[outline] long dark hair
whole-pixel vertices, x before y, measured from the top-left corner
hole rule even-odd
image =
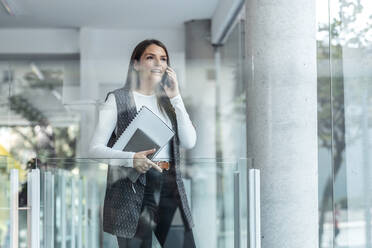
[[[170,66],[170,61],[167,48],[161,41],[154,39],[147,39],[140,42],[134,49],[131,56],[126,80],[124,87],[124,89],[133,90],[138,89],[140,85],[139,73],[134,69],[134,65],[135,61],[140,62],[140,59],[147,47],[153,44],[163,48],[166,54],[167,58],[167,65]],[[171,118],[175,117],[175,113],[174,109],[171,104],[169,99],[160,83],[155,87],[155,93],[157,100],[158,106],[161,112],[166,113]],[[162,80],[163,81],[165,77],[163,77]]]

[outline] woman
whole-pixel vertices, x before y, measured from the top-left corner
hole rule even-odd
[[[96,157],[105,158],[113,158],[108,169],[107,184],[104,206],[103,221],[104,231],[117,236],[119,248],[128,247],[151,247],[153,230],[161,246],[164,246],[176,210],[180,209],[184,231],[181,239],[177,240],[178,244],[172,243],[171,247],[195,247],[192,229],[193,223],[181,175],[179,146],[189,149],[195,145],[196,139],[196,133],[184,106],[179,90],[176,74],[170,65],[168,52],[164,44],[157,40],[144,40],[137,45],[132,54],[124,87],[108,93],[105,104],[100,111],[98,124],[91,144],[90,153]],[[166,146],[159,152],[153,162],[146,157],[156,151],[154,149],[135,153],[131,152],[125,152],[111,149],[115,141],[122,133],[139,110],[144,105],[149,108],[174,130],[176,134]],[[125,158],[124,162],[118,158]]]

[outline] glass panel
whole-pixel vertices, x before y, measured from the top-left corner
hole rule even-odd
[[[318,99],[318,192],[319,214],[319,248],[334,247],[333,241],[334,235],[333,193],[334,181],[332,165],[332,122],[331,99],[331,78],[329,44],[329,6],[327,1],[318,0],[316,12],[317,14],[317,73],[318,89],[317,93]]]
[[[217,105],[219,118],[218,120],[221,127],[220,144],[218,153],[224,158],[239,157],[246,157],[246,120],[246,87],[244,79],[244,20],[239,19],[235,26],[232,30],[226,42],[220,49],[221,57],[221,64],[219,69],[218,106]]]
[[[26,164],[30,158],[38,156],[57,156],[69,158],[76,155],[76,141],[79,131],[79,124],[80,118],[79,114],[65,107],[63,95],[66,87],[73,85],[79,80],[78,68],[78,60],[73,60],[69,58],[60,57],[53,58],[53,56],[44,58],[39,56],[26,56],[25,54],[24,59],[8,57],[10,58],[0,58],[0,73],[2,73],[6,83],[2,85],[1,93],[8,94],[1,99],[3,101],[0,107],[1,120],[0,131],[2,138],[0,144],[11,154],[22,163]]]
[[[18,169],[18,179],[19,183],[18,194],[19,206],[22,207],[27,203],[27,187],[25,187],[26,177],[26,172],[21,166],[19,162],[10,156],[0,156],[0,217],[0,243],[1,247],[10,247],[10,216],[11,198],[10,189],[11,183],[10,179],[11,169]],[[26,234],[24,233],[22,229],[25,223],[24,214],[23,216],[21,212],[19,215],[19,235],[18,239],[19,247],[25,247]],[[4,150],[0,151],[4,153]]]
[[[244,77],[244,20],[239,18],[224,44],[220,48],[219,52],[221,57],[220,68],[218,68],[217,106],[217,156],[223,158],[242,157],[246,157],[246,122],[245,118],[246,112],[246,89]],[[229,186],[233,191],[233,177],[227,167],[226,175],[223,174],[224,168],[219,169],[223,172],[217,176],[219,190],[221,199],[220,203],[225,202],[230,202],[233,200],[230,195],[223,193]],[[220,225],[221,233],[227,233],[226,237],[221,237],[221,247],[228,247],[233,244],[233,233],[228,234],[227,230],[233,229],[233,219],[227,219]],[[233,215],[234,211],[234,206],[227,204],[223,204],[218,209],[220,216]],[[241,221],[242,234],[242,247],[246,247],[246,234],[247,230],[245,221]],[[247,196],[246,187],[241,187],[242,196]],[[245,207],[242,207],[242,215],[246,216]],[[242,166],[242,173],[247,173],[245,172]],[[244,200],[240,203],[247,204]],[[244,181],[246,177],[240,177]]]
[[[51,183],[46,182],[47,172],[54,176],[55,195],[53,198],[55,209],[51,214],[55,215],[54,219],[49,217],[48,221],[54,220],[54,247],[70,247],[73,241],[76,246],[81,244],[85,247],[114,247],[118,244],[114,236],[102,232],[102,215],[103,204],[106,188],[107,168],[106,159],[76,159],[72,160],[45,158],[39,158],[43,162],[39,164],[41,171],[41,192],[45,191],[45,187]],[[206,241],[215,242],[216,247],[234,247],[234,211],[228,212],[222,216],[217,213],[218,206],[234,209],[233,172],[242,170],[247,171],[246,167],[250,165],[245,159],[238,161],[232,160],[204,159],[181,160],[184,176],[183,180],[195,224],[194,230],[194,237],[198,247],[202,247]],[[45,204],[52,205],[44,200],[48,198],[46,192],[41,199],[41,244],[43,248],[46,241],[45,232],[53,223],[47,222]],[[175,238],[180,235],[182,219],[178,213],[173,217],[174,221],[167,242],[178,242]],[[225,183],[219,193],[210,179],[211,173],[221,173],[221,177]],[[153,240],[153,247],[161,247],[154,235]],[[247,203],[244,195],[240,192],[242,206]],[[70,171],[60,169],[56,166],[75,168]],[[241,224],[247,221],[245,214],[240,219]],[[228,223],[223,231],[219,226],[223,223]],[[209,237],[204,236],[207,227]],[[216,170],[216,168],[223,168],[223,170]],[[242,173],[241,178],[246,175]]]
[[[372,240],[371,233],[371,211],[372,199],[370,195],[372,187],[371,160],[369,154],[371,148],[372,86],[371,82],[372,76],[372,58],[371,54],[372,44],[372,8],[371,1],[363,0],[358,1],[346,0],[330,0],[330,7],[330,41],[332,82],[333,142],[334,198],[334,238],[335,247],[365,247],[370,248]]]
[[[238,158],[246,156],[245,90],[243,70],[244,42],[244,21],[241,16],[236,20],[223,20],[234,26],[222,28],[230,29],[225,44],[216,46],[211,43],[211,18],[217,6],[217,1],[204,2],[202,13],[195,20],[194,5],[186,2],[182,5],[173,5],[175,17],[161,23],[152,22],[158,15],[142,22],[122,21],[122,12],[109,23],[103,24],[109,19],[87,15],[86,24],[56,24],[63,19],[74,22],[70,15],[59,18],[49,15],[54,7],[50,5],[45,13],[41,5],[36,19],[45,18],[45,22],[50,24],[47,29],[39,23],[26,22],[22,25],[34,28],[17,30],[12,20],[2,22],[1,26],[6,28],[0,31],[2,39],[0,51],[0,151],[12,156],[18,161],[24,175],[20,183],[22,192],[27,193],[26,174],[33,168],[41,168],[40,247],[90,247],[116,247],[117,243],[113,237],[102,231],[103,202],[106,189],[107,165],[116,159],[90,159],[89,149],[101,109],[109,92],[123,87],[134,73],[143,87],[148,83],[142,73],[146,68],[133,68],[134,60],[129,61],[137,44],[148,37],[159,39],[167,49],[167,63],[162,64],[162,74],[169,65],[176,75],[168,75],[168,83],[179,86],[179,93],[183,100],[187,114],[196,130],[197,141],[195,146],[181,146],[180,153],[184,169],[184,182],[195,218],[195,240],[200,247],[232,247],[234,239],[233,172],[237,170]],[[149,93],[163,94],[163,103],[169,111],[175,107],[169,103],[171,97],[159,83],[165,82],[157,70],[164,61],[163,57],[147,68],[147,76],[152,75],[155,91]],[[26,247],[27,229],[27,209],[20,211],[20,247]],[[245,177],[241,176],[241,216],[246,219],[246,196]],[[117,123],[111,122],[106,126],[112,135],[115,125],[123,120],[126,116],[119,116]],[[246,239],[246,221],[241,220],[243,245]],[[133,10],[149,8],[152,13],[152,6],[135,3]],[[220,53],[220,63],[217,67],[215,52],[218,48]],[[118,4],[117,9],[128,10],[128,5]],[[240,173],[246,173],[247,167],[239,166]],[[96,9],[106,9],[106,5],[99,4]],[[24,36],[32,38],[32,42],[24,41]],[[144,93],[142,87],[131,89]],[[54,11],[61,12],[63,3]],[[28,18],[35,19],[30,11]],[[162,15],[165,21],[170,16]],[[141,62],[141,58],[136,58],[136,62]],[[27,206],[27,200],[21,206]],[[231,13],[240,11],[235,9]]]

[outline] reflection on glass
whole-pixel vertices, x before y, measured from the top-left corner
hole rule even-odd
[[[66,165],[62,164],[63,167],[74,167],[87,169],[84,173],[84,178],[78,177],[76,171],[71,172],[55,168],[54,164],[60,164],[63,159],[46,159],[45,166],[42,170],[42,175],[50,171],[55,178],[55,196],[53,199],[55,208],[54,239],[54,243],[55,247],[60,247],[64,244],[69,246],[73,241],[78,248],[78,244],[86,245],[89,247],[100,247],[100,242],[102,242],[102,247],[116,247],[116,239],[112,236],[102,231],[100,218],[104,199],[106,182],[107,165],[103,159],[77,159],[69,161]],[[208,192],[203,192],[204,198],[213,199],[217,198],[216,204],[228,209],[234,207],[234,196],[232,182],[233,173],[237,168],[237,161],[233,160],[199,159],[195,159],[186,161],[182,160],[180,165],[184,168],[188,168],[186,172],[190,177],[192,181],[184,180],[191,205],[196,206],[200,205],[198,198],[194,198],[190,191],[189,185],[205,186],[208,181],[208,176],[211,170],[213,172],[216,165],[223,169],[223,180],[227,182],[218,194],[221,198]],[[234,220],[233,212],[220,216],[215,216],[218,223],[229,221],[230,222]],[[203,214],[203,210],[198,208],[193,208],[193,215],[203,221],[208,221]],[[234,229],[231,227],[222,232],[217,233],[218,237],[234,235]],[[224,240],[217,244],[222,247],[228,247],[233,246],[233,239],[228,243]],[[44,221],[46,216],[42,216],[43,229],[50,227],[52,224]],[[203,239],[203,233],[198,233],[195,237],[197,244]],[[153,239],[153,247],[158,247],[157,239]],[[41,207],[41,211],[47,211],[43,207],[46,203],[44,199]],[[174,223],[174,232],[176,233],[178,223]],[[45,181],[45,175],[40,178]],[[75,209],[73,206],[72,202],[75,202]],[[46,186],[46,181],[41,183]],[[78,185],[73,188],[72,185]],[[69,218],[74,216],[75,212],[75,218]]]
[[[245,121],[246,109],[245,107],[246,97],[244,75],[244,65],[243,61],[244,57],[244,20],[239,19],[234,27],[225,43],[221,46],[219,51],[221,57],[218,77],[217,104],[217,125],[219,129],[217,132],[217,158],[237,158],[246,156],[246,125]],[[233,189],[233,177],[229,175],[229,171],[224,172],[225,168],[219,168],[217,176],[218,198],[218,213],[222,222],[219,222],[219,231],[221,235],[218,240],[218,247],[228,247],[233,246],[234,242],[233,229],[234,225],[233,218],[224,218],[227,216],[233,216],[234,210],[234,206],[226,203],[233,201],[232,197],[224,192]],[[243,233],[242,244],[244,247],[246,240],[246,222],[241,221]],[[242,187],[242,195],[246,195],[245,187]],[[245,208],[243,208],[242,216],[246,216]]]
[[[11,59],[4,61],[0,61],[0,73],[4,74],[3,79],[8,83],[1,85],[1,92],[7,95],[2,98],[3,104],[0,105],[0,115],[2,116],[0,124],[0,133],[2,138],[0,143],[9,153],[22,162],[25,163],[31,158],[37,155],[46,157],[55,156],[70,158],[76,156],[76,140],[79,130],[79,119],[77,115],[64,107],[62,97],[64,84],[69,84],[74,70],[69,69],[74,62],[72,61],[54,61],[39,59],[35,59],[13,60]]]
[[[123,86],[123,69],[127,61],[117,57],[95,57],[96,46],[82,53],[84,60],[59,58],[54,60],[46,55],[31,55],[5,59],[7,55],[1,56],[0,67],[0,151],[13,156],[24,166],[19,168],[26,176],[27,163],[36,157],[40,160],[32,167],[41,169],[41,187],[40,224],[41,246],[46,247],[52,242],[55,247],[116,247],[116,241],[102,231],[102,207],[105,190],[107,167],[106,161],[83,160],[78,162],[74,158],[85,155],[97,116],[97,105],[101,104],[107,91]],[[189,56],[183,47],[183,37],[179,38],[179,30],[171,42],[173,62],[181,83],[182,91],[194,96],[198,90],[197,86],[202,79],[207,82],[200,87],[205,91],[195,97],[188,103],[200,106],[200,99],[213,97],[206,109],[213,110],[212,118],[206,123],[203,110],[197,121],[204,124],[213,134],[215,125],[214,111],[218,108],[222,133],[217,153],[221,155],[217,160],[199,160],[191,162],[184,162],[186,179],[182,179],[198,223],[217,223],[219,226],[210,224],[212,231],[202,227],[195,240],[200,244],[203,239],[217,241],[217,247],[233,247],[234,230],[233,209],[233,174],[237,161],[225,162],[224,158],[245,157],[245,99],[242,58],[244,53],[243,22],[237,22],[221,51],[221,91],[215,96],[215,76],[213,56],[208,63],[198,65],[203,73],[197,74],[193,83],[184,81],[186,70],[185,62]],[[20,215],[20,247],[27,247],[27,210],[21,210]],[[20,181],[20,207],[27,207],[27,183],[24,176]],[[211,144],[203,140],[199,140],[204,149],[212,150],[213,157],[216,152],[214,138]],[[114,33],[102,35],[106,40],[118,39]],[[119,37],[119,45],[111,51],[122,51],[124,47]],[[1,233],[1,240],[5,242],[8,230]],[[217,189],[212,178],[218,177],[219,184]],[[50,172],[54,182],[50,182],[46,173]],[[1,230],[6,230],[5,219],[1,224]],[[206,43],[205,50],[212,49],[212,44]],[[245,187],[241,187],[243,199],[246,195]],[[82,36],[90,35],[90,31],[83,31]],[[216,107],[215,98],[219,98],[221,102]],[[81,71],[84,77],[80,77],[80,64],[84,67]],[[8,181],[4,180],[2,186],[6,187]],[[246,217],[245,207],[241,215]],[[49,206],[53,206],[53,211],[49,211]],[[204,80],[204,71],[208,77]],[[204,215],[210,211],[208,218]],[[219,209],[217,214],[213,209]],[[243,226],[247,223],[241,220]],[[54,193],[49,192],[53,187]],[[245,235],[241,240],[246,241]],[[200,61],[196,59],[190,63]],[[54,160],[50,157],[59,158]]]
[[[369,154],[371,147],[371,118],[372,58],[371,54],[372,48],[372,5],[371,1],[362,0],[358,1],[350,0],[330,0],[329,24],[323,19],[323,27],[318,30],[318,65],[324,65],[318,67],[319,133],[319,171],[320,237],[321,247],[371,247],[371,209],[372,201],[370,193],[372,189],[371,160]],[[327,163],[332,164],[332,176],[329,176],[329,170],[321,169],[327,167]],[[332,152],[331,160],[327,159],[330,147]],[[323,14],[326,7],[318,1],[322,9]],[[326,66],[328,57],[330,68]],[[331,227],[332,233],[327,233]],[[333,209],[333,216],[329,211]],[[331,96],[328,100],[327,94]]]

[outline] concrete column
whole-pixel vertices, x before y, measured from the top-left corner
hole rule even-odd
[[[310,248],[318,247],[318,205],[317,186],[318,182],[317,169],[317,83],[316,60],[316,24],[315,1],[301,0],[279,1],[265,0],[247,0],[246,5],[247,24],[246,29],[247,71],[247,140],[248,156],[255,158],[255,166],[261,170],[261,197],[262,247],[269,248],[285,247],[290,248]]]

